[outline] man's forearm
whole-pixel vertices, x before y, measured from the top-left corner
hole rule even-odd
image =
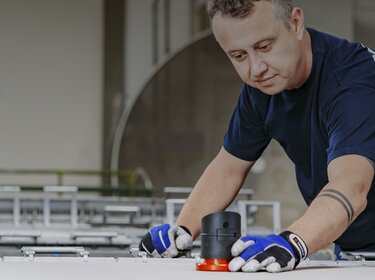
[[[307,245],[310,253],[316,252],[318,250],[325,247],[338,238],[365,208],[367,203],[367,196],[372,180],[374,172],[365,159],[354,155],[349,155],[333,161],[329,168],[329,177],[330,181],[317,196],[303,216],[292,224],[288,229],[301,237]]]
[[[200,234],[201,220],[205,215],[218,211],[224,210],[232,201],[241,187],[244,179],[253,164],[252,162],[246,162],[235,158],[222,149],[217,156],[206,169],[194,188],[177,219],[176,224],[186,226],[191,232],[194,239]]]
[[[180,213],[175,224],[186,226],[190,231],[194,239],[200,234],[201,220],[206,214],[224,210],[232,200],[235,194],[236,194],[234,185],[230,187],[228,186],[224,187],[226,181],[220,181],[220,178],[213,178],[210,175],[211,171],[208,168],[197,183]]]
[[[292,224],[288,229],[288,230],[297,234],[304,240],[308,247],[309,253],[313,253],[323,248],[331,243],[335,240],[346,230],[349,225],[364,208],[364,204],[359,204],[353,210],[349,209],[355,207],[350,203],[351,206],[345,203],[341,195],[334,194],[329,191],[327,192],[322,192],[312,203],[303,216]],[[324,190],[331,190],[328,184]]]

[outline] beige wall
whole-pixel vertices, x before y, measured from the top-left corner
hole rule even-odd
[[[152,0],[127,0],[126,14],[125,18],[126,22],[126,29],[125,66],[125,89],[128,97],[134,96],[142,89],[145,79],[152,73],[154,41],[152,39],[153,28],[152,15]],[[172,51],[178,48],[186,42],[190,36],[190,5],[189,1],[183,0],[172,0],[170,3],[170,47]],[[165,44],[164,23],[165,17],[163,1],[159,1],[158,10],[158,29],[157,31],[159,36],[157,42],[158,56],[161,60],[164,54]]]
[[[304,9],[306,25],[310,27],[342,37],[349,39],[354,39],[353,4],[353,0],[294,0],[295,5]]]
[[[101,168],[101,114],[103,33],[102,28],[102,0],[0,0],[0,134],[0,168]]]
[[[355,36],[355,40],[362,42],[373,49],[375,49],[375,0],[356,0],[354,6]]]

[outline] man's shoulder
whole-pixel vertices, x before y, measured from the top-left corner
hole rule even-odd
[[[348,62],[354,57],[358,54],[358,51],[362,51],[363,47],[358,43],[350,41],[344,38],[340,38],[331,34],[326,33],[322,32],[309,28],[308,30],[311,36],[312,44],[313,54],[318,55],[323,55],[327,59],[331,60],[335,65],[339,66]]]
[[[333,74],[335,76],[335,80],[341,85],[352,83],[357,80],[373,80],[375,77],[375,60],[374,56],[369,49],[362,44],[355,42],[351,42],[345,39],[311,29],[308,29],[312,39],[313,53],[316,58],[324,59],[324,64],[325,72]]]

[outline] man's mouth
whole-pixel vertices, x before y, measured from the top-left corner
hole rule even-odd
[[[256,82],[260,84],[269,84],[270,82],[276,75],[271,76],[266,78],[261,79],[257,79]]]

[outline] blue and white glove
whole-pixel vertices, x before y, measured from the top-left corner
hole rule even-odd
[[[150,256],[157,257],[167,258],[170,257],[178,257],[182,255],[186,251],[191,249],[193,245],[193,240],[190,231],[186,227],[182,226],[165,224],[151,228],[147,234],[142,238],[139,244],[139,250],[147,252]]]
[[[308,248],[302,239],[294,233],[286,231],[279,235],[259,236],[246,236],[241,238],[234,243],[231,249],[231,252],[234,257],[229,264],[229,270],[234,271],[255,272],[259,270],[265,269],[269,272],[279,272],[292,270],[299,264],[300,260],[306,259],[308,252]]]

